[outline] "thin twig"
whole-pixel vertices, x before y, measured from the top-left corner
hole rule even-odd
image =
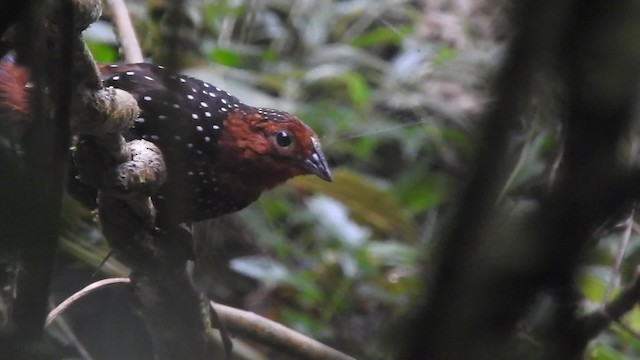
[[[616,255],[615,263],[612,272],[610,279],[607,284],[604,294],[602,303],[601,304],[601,308],[604,309],[609,298],[610,293],[612,289],[620,271],[622,261],[628,245],[631,235],[634,223],[634,211],[632,208],[631,212],[626,220],[623,225],[624,227],[624,232],[619,246]]]
[[[80,356],[84,360],[93,360],[93,358],[87,349],[76,336],[73,331],[64,317],[60,316],[56,318],[56,323],[59,328],[64,334],[69,341],[73,345]],[[53,304],[50,300],[51,307]]]
[[[217,312],[215,307],[211,305],[211,311],[212,325],[218,329],[223,346],[225,355],[225,360],[230,360],[233,350],[233,343],[230,335],[224,323]],[[210,301],[211,304],[214,304],[214,301]]]
[[[516,179],[529,156],[529,152],[534,131],[533,126],[528,132],[519,157],[516,164],[505,182],[498,196],[497,203],[501,202],[504,198],[506,194],[511,188]]]
[[[262,317],[251,312],[241,310],[227,306],[210,302],[211,307],[215,309],[221,319],[227,326],[229,330],[280,350],[288,354],[294,354],[302,358],[312,360],[355,360],[354,358],[329,347],[290,329],[278,323]]]
[[[89,285],[75,293],[69,297],[53,309],[49,314],[46,319],[45,326],[48,326],[54,320],[63,312],[74,303],[89,294],[96,291],[109,285],[115,284],[130,283],[130,278],[109,278],[107,279],[99,280]]]
[[[94,271],[92,275],[92,277],[94,277],[101,271],[103,267],[111,257],[114,253],[114,251],[113,249],[109,249],[109,250],[100,263]]]
[[[132,25],[128,11],[123,0],[106,0],[106,4],[111,10],[115,27],[119,38],[126,63],[139,63],[144,61],[143,57],[137,37]]]

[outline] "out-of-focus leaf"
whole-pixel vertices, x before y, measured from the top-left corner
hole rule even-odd
[[[430,175],[426,171],[419,167],[414,171],[408,172],[394,186],[396,194],[400,200],[407,208],[413,212],[420,212],[439,205],[448,198],[450,194],[452,181],[445,175],[435,173]]]
[[[633,353],[640,354],[640,340],[635,333],[631,333],[628,328],[622,326],[616,323],[612,323],[610,327],[610,332],[616,335],[615,342],[623,346],[628,347],[629,350],[633,350]],[[628,315],[624,317],[625,324],[630,323],[627,321]],[[638,359],[638,356],[633,357]],[[634,311],[638,311],[635,308]]]
[[[640,332],[640,310],[636,307],[628,313],[625,317],[630,328],[636,332]]]
[[[605,294],[605,290],[607,286],[608,279],[606,272],[598,272],[596,268],[594,271],[590,271],[583,275],[578,281],[581,291],[588,300],[597,303],[601,303]],[[609,295],[610,297],[614,297],[619,290],[619,288],[614,288]]]
[[[368,245],[367,249],[370,255],[385,265],[390,266],[410,266],[415,264],[419,253],[415,251],[415,247],[406,245],[406,244],[390,241],[384,242],[372,242]]]
[[[204,23],[211,29],[215,29],[216,21],[221,18],[227,16],[241,16],[248,8],[244,5],[234,6],[228,4],[228,1],[217,1],[213,2],[205,2],[202,6],[202,12]]]
[[[283,282],[290,276],[285,266],[268,257],[257,255],[259,256],[249,256],[233,259],[230,263],[230,268],[239,273],[260,281],[273,282]]]
[[[313,337],[318,337],[323,329],[322,324],[312,317],[302,312],[296,310],[284,308],[281,313],[282,318],[282,322],[290,327],[295,330]]]
[[[368,106],[370,99],[370,90],[368,85],[366,81],[362,76],[358,74],[353,72],[342,74],[342,78],[345,83],[346,84],[349,96],[353,104],[360,108],[365,108]]]
[[[597,345],[592,346],[588,353],[588,359],[593,360],[627,360],[628,358],[623,354],[606,344],[602,343],[595,344]]]
[[[307,270],[296,273],[292,273],[286,280],[288,284],[297,290],[297,297],[300,304],[304,306],[314,306],[325,301],[325,296],[317,284],[318,277],[319,276],[312,271]]]
[[[117,48],[111,45],[99,42],[85,41],[91,52],[95,60],[99,63],[112,63],[116,62],[119,58]]]
[[[434,65],[440,65],[445,63],[448,61],[452,60],[456,56],[456,52],[453,48],[445,46],[441,48],[440,48],[433,60]]]
[[[214,62],[227,66],[232,67],[236,67],[240,65],[242,58],[239,54],[235,52],[228,49],[220,48],[216,48],[208,54],[208,59]]]
[[[297,188],[304,191],[330,196],[340,201],[348,207],[352,216],[355,220],[376,230],[386,234],[398,236],[407,241],[416,240],[416,225],[405,209],[392,195],[390,191],[379,186],[357,173],[346,169],[337,169],[333,174],[334,181],[330,184],[317,178],[308,176],[295,178],[290,183]]]
[[[334,198],[322,195],[314,195],[306,202],[309,210],[317,220],[318,225],[326,229],[324,231],[339,240],[341,244],[349,248],[357,248],[363,246],[371,232],[369,229],[358,224],[353,221],[349,213],[349,209],[341,202]],[[345,271],[345,275],[349,276],[350,271]],[[348,268],[350,266],[345,264]]]
[[[363,47],[387,45],[396,45],[400,44],[409,32],[411,27],[407,26],[402,26],[392,29],[385,26],[379,26],[355,38],[351,42],[351,44],[358,47]]]

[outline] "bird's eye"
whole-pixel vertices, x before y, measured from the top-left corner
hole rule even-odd
[[[292,143],[292,139],[289,133],[282,131],[276,134],[276,141],[278,145],[284,148],[288,147]]]

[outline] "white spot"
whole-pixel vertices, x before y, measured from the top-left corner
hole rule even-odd
[[[201,126],[196,126],[196,130],[200,132],[203,131],[203,127]]]
[[[211,86],[207,83],[203,83],[203,85],[205,88],[209,88]]]
[[[200,105],[205,108],[209,107],[208,106],[207,103],[203,102],[200,102]]]
[[[111,68],[116,68],[120,65],[114,64],[112,64],[107,67]]]
[[[156,197],[161,200],[165,199],[166,198],[162,195],[157,195]]]
[[[153,99],[149,96],[145,96],[142,98],[146,101],[150,101]]]
[[[117,76],[113,76],[111,79],[111,80],[116,81],[120,79],[120,76],[116,75]]]
[[[221,128],[217,125],[213,125],[212,127],[214,130],[218,130]]]
[[[229,111],[226,109],[228,108],[220,108],[220,111],[225,112]]]
[[[194,119],[199,119],[199,116],[197,114],[193,113],[192,116],[193,119],[196,120]]]
[[[151,139],[154,140],[159,140],[159,136],[157,135],[151,135]]]
[[[135,74],[134,71],[128,71],[124,74],[131,76]]]
[[[192,171],[188,171],[187,174],[189,176],[193,176],[194,174],[194,172]]]
[[[191,100],[195,99],[194,98],[194,96],[189,94],[188,96],[187,94],[187,98]]]
[[[175,135],[174,138],[175,140],[180,141],[181,140],[181,136],[177,135]]]
[[[158,115],[158,119],[161,120],[166,120],[167,118],[167,116],[165,115]]]
[[[211,117],[211,113],[209,112],[204,112],[204,115],[207,117]]]
[[[176,103],[174,103],[173,105],[172,103],[172,107],[176,109],[180,108],[180,105]]]
[[[140,123],[141,123],[141,124],[145,122],[145,119],[141,117],[140,117],[136,119],[135,122]]]
[[[189,143],[188,142],[187,147],[191,149],[191,147],[192,149],[194,145],[193,144],[193,143]]]
[[[227,104],[227,103],[226,99],[222,98],[224,99],[221,99],[221,101],[223,104]]]
[[[209,94],[210,96],[215,98],[216,96],[217,95],[213,92],[209,92]]]
[[[208,136],[204,138],[205,142],[210,142],[211,138],[210,140],[210,136],[209,138]]]
[[[148,80],[153,81],[154,79],[152,77],[148,76],[145,75],[144,78]]]
[[[179,81],[183,83],[184,83],[187,81],[183,78],[179,78]]]
[[[164,69],[164,66],[160,65],[156,66],[160,69]]]
[[[200,171],[198,174],[201,176],[204,176],[204,171]]]

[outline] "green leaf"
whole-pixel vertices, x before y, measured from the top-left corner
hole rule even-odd
[[[208,54],[208,59],[212,61],[226,66],[233,67],[238,67],[240,64],[242,59],[239,54],[230,50],[222,48],[216,48]]]
[[[456,49],[451,48],[451,47],[444,46],[439,49],[433,60],[434,65],[441,65],[455,58],[457,54],[455,50]]]
[[[399,45],[410,32],[410,26],[407,25],[403,25],[396,28],[392,28],[385,26],[381,26],[373,29],[355,38],[351,41],[351,44],[358,47],[365,47],[385,45]]]
[[[378,231],[390,235],[400,236],[404,240],[411,241],[417,238],[416,226],[411,216],[395,198],[390,191],[375,184],[356,172],[345,169],[339,169],[333,172],[333,183],[328,183],[312,176],[294,178],[290,183],[299,189],[316,194],[322,194],[332,197],[346,205],[349,209],[353,218],[357,221]]]
[[[588,353],[587,358],[591,360],[627,360],[628,358],[623,354],[606,344],[600,343],[591,347]]]
[[[360,74],[351,72],[343,74],[340,78],[345,83],[349,97],[352,103],[356,106],[360,108],[365,108],[368,106],[370,99],[370,90],[368,85],[366,81]]]
[[[118,61],[119,57],[118,52],[116,47],[104,43],[92,41],[87,40],[86,43],[90,50],[95,60],[99,63],[114,63]]]
[[[596,272],[589,272],[580,277],[578,282],[581,290],[585,297],[590,301],[595,303],[599,303],[603,301],[603,299],[608,280],[605,280],[601,275]],[[609,295],[610,297],[615,295],[618,289],[614,289]]]
[[[422,167],[417,167],[415,170],[405,174],[394,186],[396,194],[401,202],[410,210],[415,213],[429,209],[439,205],[448,198],[451,192],[451,187],[452,181],[448,176],[435,173],[429,174]]]
[[[286,308],[282,310],[282,322],[297,331],[301,332],[310,336],[315,337],[319,336],[323,328],[322,324],[318,321],[312,317],[300,311],[292,309],[286,309]]]

